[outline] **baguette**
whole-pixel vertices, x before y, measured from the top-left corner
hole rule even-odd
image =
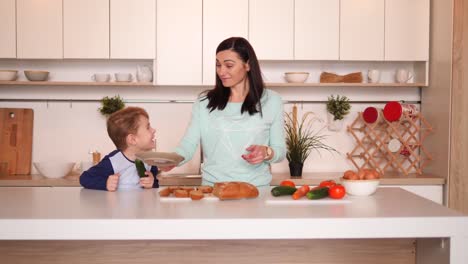
[[[214,184],[213,194],[221,200],[235,199],[254,198],[258,197],[259,193],[258,189],[254,185],[244,182],[222,182]]]

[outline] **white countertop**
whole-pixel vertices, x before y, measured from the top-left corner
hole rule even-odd
[[[385,238],[408,237],[450,237],[456,235],[468,236],[468,217],[399,188],[381,188],[371,197],[358,197],[346,196],[350,203],[328,204],[269,204],[265,202],[270,196],[270,187],[262,188],[260,197],[256,199],[228,201],[211,200],[191,201],[160,201],[157,189],[110,192],[84,189],[77,187],[1,187],[0,192],[0,240],[34,239],[164,239],[272,239],[327,238]]]

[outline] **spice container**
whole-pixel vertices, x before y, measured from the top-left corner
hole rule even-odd
[[[365,122],[370,124],[379,123],[382,121],[382,115],[381,110],[374,107],[367,107],[363,112],[362,116]]]
[[[93,165],[95,165],[99,163],[101,159],[101,153],[97,151],[93,151],[95,152],[92,152]]]
[[[383,110],[383,114],[385,119],[390,122],[399,121],[402,116],[402,107],[400,103],[396,101],[389,101],[385,106]]]

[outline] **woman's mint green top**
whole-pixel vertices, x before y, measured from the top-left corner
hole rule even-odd
[[[201,141],[204,161],[201,171],[204,183],[211,184],[224,181],[241,181],[248,182],[257,186],[269,185],[272,177],[270,170],[269,162],[278,162],[284,159],[286,150],[283,126],[283,105],[281,97],[275,92],[265,88],[261,101],[263,117],[258,113],[251,116],[247,111],[241,114],[242,103],[228,103],[224,110],[215,110],[210,112],[207,106],[209,100],[197,99],[193,105],[191,121],[183,138],[175,152],[184,157],[184,161],[179,164],[179,166],[191,159]],[[253,165],[244,160],[241,155],[250,153],[245,149],[252,145],[268,145],[275,151],[272,160]]]

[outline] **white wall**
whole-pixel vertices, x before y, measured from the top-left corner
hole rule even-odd
[[[105,120],[97,110],[101,105],[97,102],[78,102],[73,100],[86,99],[100,99],[104,96],[113,96],[118,94],[132,105],[143,107],[149,112],[151,122],[157,133],[157,151],[172,151],[183,135],[190,119],[191,109],[191,102],[171,103],[131,103],[132,99],[141,102],[145,100],[186,100],[193,101],[200,92],[210,87],[189,86],[143,87],[53,86],[9,86],[1,85],[0,90],[0,108],[33,108],[34,112],[33,161],[50,159],[66,161],[91,161],[90,150],[97,150],[105,154],[115,149],[107,135],[105,127]],[[345,127],[355,118],[358,112],[370,105],[383,107],[383,102],[393,100],[420,101],[419,88],[383,87],[282,87],[273,89],[280,93],[285,101],[305,101],[298,104],[299,113],[312,111],[326,121],[325,101],[330,94],[346,95],[353,101],[369,101],[374,103],[362,103],[352,104],[352,112],[345,120]],[[68,81],[73,80],[90,81],[90,76],[97,71],[111,73],[124,71],[134,73],[136,65],[151,64],[147,61],[99,61],[85,60],[45,61],[1,60],[0,69],[14,68],[19,70],[30,69],[50,69],[52,80]],[[398,62],[392,63],[339,62],[339,67],[330,63],[308,62],[268,62],[261,65],[266,82],[283,82],[283,72],[305,70],[312,73],[308,82],[318,82],[319,72],[326,70],[342,74],[360,70],[364,72],[371,68],[379,68],[382,72],[382,82],[391,82],[394,70],[400,67],[411,68],[411,64]],[[329,135],[327,143],[336,148],[341,154],[321,152],[321,156],[313,152],[304,166],[304,172],[335,171],[342,171],[353,167],[344,155],[351,150],[355,143],[353,139],[345,129],[339,132],[332,132],[325,129],[324,133]],[[199,173],[199,155],[188,164],[173,171],[175,173]],[[10,101],[14,99],[65,99],[70,101],[64,102],[43,101],[21,102]],[[287,160],[272,166],[274,172],[288,172]],[[284,111],[290,111],[292,104],[287,103]],[[316,124],[318,129],[327,123]],[[21,74],[20,79],[25,78]]]

